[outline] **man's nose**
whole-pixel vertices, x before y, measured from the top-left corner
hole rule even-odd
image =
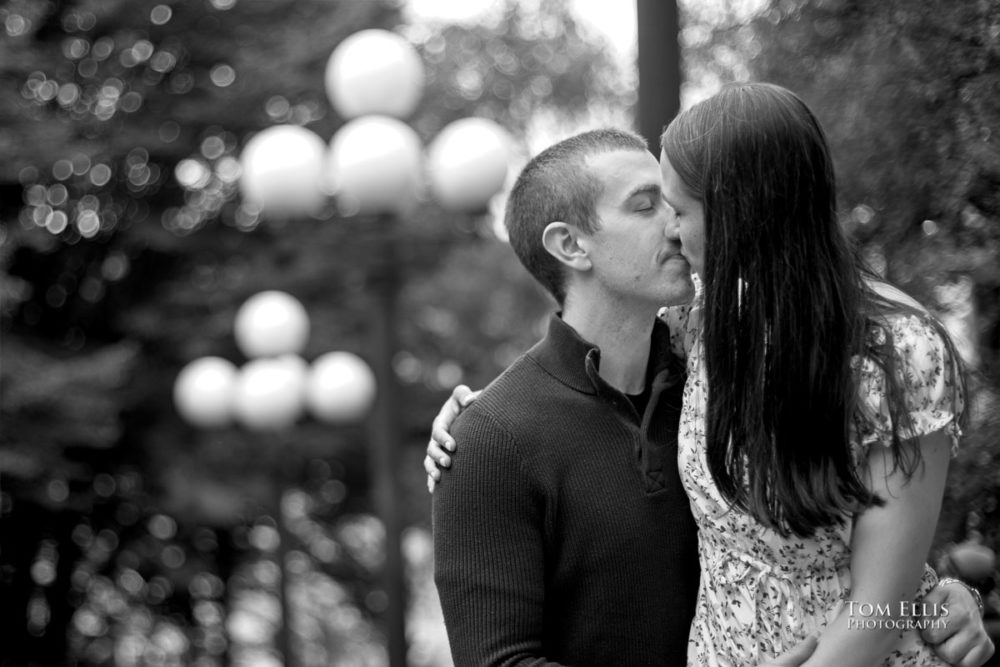
[[[667,239],[673,242],[680,243],[680,237],[679,224],[675,215],[668,215],[664,228],[664,234]]]

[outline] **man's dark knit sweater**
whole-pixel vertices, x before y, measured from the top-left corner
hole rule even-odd
[[[684,665],[689,624],[693,616],[698,580],[696,530],[677,470],[677,432],[683,389],[683,366],[670,352],[667,328],[658,320],[654,329],[647,382],[650,395],[644,415],[638,415],[627,397],[607,384],[598,374],[600,352],[555,316],[544,339],[507,369],[457,421],[452,431],[459,447],[433,498],[436,579],[454,660],[458,667],[487,665],[662,666]]]

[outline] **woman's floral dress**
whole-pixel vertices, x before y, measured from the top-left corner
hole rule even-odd
[[[786,651],[811,634],[818,633],[838,615],[850,588],[851,520],[842,527],[821,528],[811,538],[784,537],[758,523],[750,514],[729,507],[717,490],[707,466],[705,434],[707,394],[698,302],[691,309],[666,309],[662,314],[672,328],[675,351],[687,355],[688,373],[679,437],[679,469],[699,530],[701,576],[695,617],[689,635],[688,664],[700,666],[750,666]],[[954,453],[960,433],[954,417],[963,399],[950,371],[952,361],[941,338],[924,317],[901,315],[888,318],[913,428],[910,437],[948,428]],[[861,387],[861,400],[870,426],[854,434],[855,462],[862,463],[871,444],[885,445],[890,439],[884,376],[870,358],[854,360]],[[894,651],[880,664],[885,665],[943,665],[914,630],[905,630]],[[926,565],[917,598],[935,586],[936,574]],[[884,338],[884,329],[871,335]]]

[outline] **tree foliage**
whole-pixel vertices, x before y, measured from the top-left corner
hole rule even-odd
[[[306,664],[370,664],[380,649],[379,526],[371,521],[365,429],[303,423],[281,439],[229,429],[202,433],[182,423],[172,406],[172,385],[182,365],[202,355],[217,355],[242,364],[231,330],[235,312],[247,297],[264,289],[282,289],[304,302],[312,321],[306,358],[343,348],[370,358],[368,277],[386,240],[376,219],[343,218],[332,204],[314,219],[283,220],[264,217],[243,206],[237,191],[240,149],[255,132],[277,123],[303,124],[328,139],[344,121],[328,108],[322,78],[330,52],[345,36],[367,27],[394,28],[414,41],[428,68],[427,92],[410,122],[426,142],[455,117],[478,115],[498,120],[516,139],[539,111],[573,116],[589,101],[614,99],[619,76],[600,48],[586,40],[561,2],[528,11],[511,2],[492,24],[473,26],[403,26],[396,3],[364,0],[204,0],[183,3],[124,0],[13,0],[0,6],[0,148],[0,286],[2,301],[0,479],[0,586],[4,649],[0,664],[130,664],[159,659],[237,664],[270,647],[275,625],[275,548],[284,533],[294,574],[295,629]],[[455,381],[484,384],[532,340],[546,302],[491,231],[488,217],[459,217],[427,201],[391,241],[398,244],[405,283],[397,321],[400,350],[394,363],[404,384],[399,468],[408,526],[427,525],[427,505],[419,463],[430,417]],[[447,662],[427,640],[415,637],[413,664]],[[422,554],[420,531],[408,532],[407,551]],[[283,488],[282,512],[275,512],[276,494]]]
[[[379,527],[371,518],[365,430],[303,423],[282,439],[231,429],[201,433],[182,423],[172,408],[171,386],[183,364],[209,353],[242,363],[231,332],[235,312],[247,297],[263,289],[287,290],[305,304],[313,324],[305,358],[342,348],[370,357],[368,278],[385,240],[377,220],[342,217],[332,204],[313,220],[263,218],[241,204],[237,184],[240,150],[255,132],[278,123],[300,124],[328,139],[344,121],[327,107],[322,74],[332,48],[353,31],[371,27],[395,28],[416,45],[428,68],[427,92],[410,122],[425,142],[458,116],[479,115],[495,119],[519,139],[541,115],[577,116],[590,107],[634,102],[624,78],[573,20],[565,2],[520,3],[510,0],[485,26],[403,25],[398,4],[387,0],[7,0],[0,8],[0,284],[0,625],[3,629],[1,664],[128,664],[173,659],[192,664],[242,663],[271,648],[277,614],[275,555],[282,533],[290,549],[297,634],[306,664],[364,664],[380,650]],[[766,0],[755,15],[738,12],[739,3],[688,3],[684,34],[689,80],[743,78],[770,79],[800,92],[820,114],[835,147],[844,216],[874,263],[945,314],[968,319],[953,295],[971,294],[978,365],[975,424],[953,476],[943,539],[963,539],[969,526],[995,541],[997,521],[997,466],[1000,323],[998,195],[998,10],[994,3],[903,0]],[[428,420],[454,382],[482,386],[535,339],[548,304],[482,218],[458,217],[426,201],[397,238],[405,281],[398,317],[400,350],[393,362],[404,385],[400,463],[414,590],[426,590],[426,507],[420,464]],[[422,634],[433,624],[418,623],[411,655],[414,664],[447,664],[447,653]],[[413,614],[434,607],[418,597]]]

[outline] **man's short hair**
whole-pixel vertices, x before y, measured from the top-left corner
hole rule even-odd
[[[560,305],[564,303],[566,275],[563,265],[544,248],[541,235],[548,224],[555,221],[565,222],[591,234],[600,227],[594,209],[596,200],[603,192],[604,184],[589,171],[585,160],[593,155],[620,150],[649,151],[646,142],[638,134],[620,129],[608,128],[584,132],[554,144],[533,158],[520,173],[510,193],[506,207],[505,224],[512,247],[523,265],[555,298]]]

